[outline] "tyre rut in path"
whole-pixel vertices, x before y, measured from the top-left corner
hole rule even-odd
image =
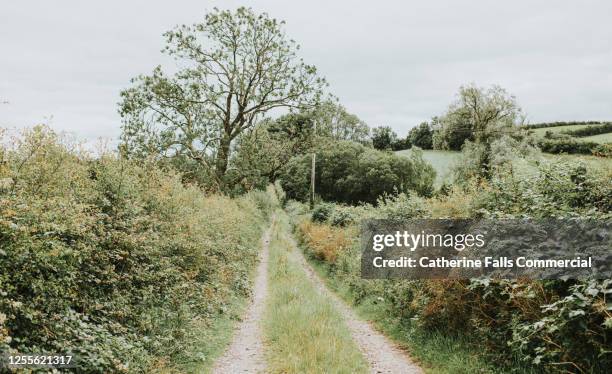
[[[239,325],[232,339],[232,343],[221,357],[217,361],[213,369],[213,373],[219,374],[254,373],[264,373],[266,368],[266,363],[263,342],[263,335],[261,324],[265,307],[265,302],[268,292],[268,275],[269,247],[271,232],[274,225],[275,216],[273,216],[269,227],[262,237],[262,249],[259,256],[259,263],[253,288],[253,298],[242,321]]]
[[[374,329],[369,323],[362,320],[357,317],[353,310],[333,292],[327,289],[324,283],[312,268],[296,245],[295,244],[293,252],[304,269],[308,277],[322,293],[329,295],[329,296],[343,317],[350,331],[351,335],[369,364],[371,373],[401,373],[410,374],[423,373],[422,369],[409,358],[404,351],[399,348],[383,335]]]

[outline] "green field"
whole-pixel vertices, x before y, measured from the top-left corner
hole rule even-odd
[[[427,161],[432,164],[437,173],[435,182],[435,186],[439,186],[450,177],[450,173],[452,168],[460,158],[460,152],[454,151],[432,150],[423,150],[423,158]],[[395,152],[400,155],[410,155],[411,149]]]
[[[455,151],[433,150],[423,150],[423,158],[427,161],[432,164],[437,173],[435,182],[435,186],[438,187],[445,181],[449,181],[452,169],[455,164],[460,161],[461,152]],[[542,153],[543,158],[551,161],[555,160],[578,161],[582,161],[586,163],[594,169],[612,169],[612,159],[586,155],[568,155],[564,154],[560,155]],[[531,168],[529,163],[524,161],[519,161],[516,165],[520,171],[525,171],[529,172]],[[406,156],[410,155],[411,150],[396,151],[397,154]],[[612,138],[612,134],[603,134],[596,137],[608,136]],[[588,138],[594,138],[594,136]]]
[[[591,141],[603,144],[610,143],[612,143],[612,133],[606,133],[604,134],[595,135],[591,136],[582,138],[580,138],[585,140],[586,141]]]
[[[556,126],[554,127],[540,128],[531,130],[535,134],[540,137],[544,137],[547,131],[550,131],[554,133],[559,133],[570,130],[574,130],[591,126],[598,126],[594,124],[581,124],[579,125]],[[603,134],[586,137],[577,137],[577,139],[587,141],[591,141],[603,144],[608,143],[612,143],[612,133]]]

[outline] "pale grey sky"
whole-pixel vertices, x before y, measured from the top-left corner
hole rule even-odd
[[[177,0],[171,1],[119,0],[91,1],[5,0],[0,5],[0,127],[24,127],[47,121],[55,128],[71,132],[84,139],[93,140],[99,137],[116,138],[120,132],[120,119],[116,111],[120,90],[128,86],[130,77],[151,71],[154,66],[170,62],[160,54],[163,32],[178,24],[188,24],[201,20],[204,13],[214,7],[231,8],[244,5],[286,21],[286,33],[302,45],[302,55],[307,63],[314,64],[330,83],[330,89],[348,109],[373,126],[389,124],[401,135],[420,122],[444,111],[461,84],[473,82],[479,85],[499,84],[516,95],[531,122],[566,120],[612,120],[612,1],[519,0],[502,2],[481,0],[375,1],[358,3],[354,1],[233,1]]]

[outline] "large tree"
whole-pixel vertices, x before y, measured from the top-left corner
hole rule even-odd
[[[373,129],[371,137],[373,148],[380,150],[384,150],[391,149],[393,145],[398,139],[397,134],[388,126],[380,126]]]
[[[356,115],[348,112],[346,108],[340,104],[331,100],[326,100],[312,109],[304,113],[313,120],[317,128],[316,132],[317,136],[328,138],[337,141],[347,140],[363,144],[369,144],[370,129],[368,125]]]
[[[519,124],[523,123],[524,117],[515,97],[502,88],[495,85],[487,89],[472,84],[460,87],[457,98],[449,107],[446,113],[439,118],[439,122],[435,125],[436,133],[433,140],[435,149],[444,149],[459,150],[467,140],[479,143],[489,143],[503,135],[514,132]]]
[[[460,88],[457,100],[451,104],[446,114],[439,119],[433,141],[436,149],[464,149],[464,163],[471,164],[478,177],[485,178],[490,178],[496,149],[493,145],[503,138],[513,137],[518,138],[523,136],[518,133],[519,127],[524,121],[524,115],[514,96],[499,86],[495,86],[485,89],[472,84]]]
[[[432,149],[432,139],[433,133],[431,125],[427,122],[423,122],[417,126],[412,128],[407,135],[407,139],[408,143],[412,146],[420,147],[422,149]]]
[[[180,26],[164,34],[167,43],[163,51],[180,62],[178,71],[170,75],[158,67],[148,76],[141,75],[133,80],[134,86],[121,93],[120,113],[123,119],[123,148],[127,153],[143,155],[155,154],[166,157],[185,156],[208,170],[218,185],[222,186],[228,166],[233,141],[269,111],[276,108],[304,109],[317,102],[326,83],[317,75],[315,67],[306,64],[295,54],[300,47],[292,40],[288,39],[282,28],[284,23],[270,17],[265,13],[257,15],[249,8],[238,8],[235,12],[216,9],[205,16],[204,22],[188,26]]]
[[[269,119],[259,122],[255,127],[243,133],[237,142],[237,146],[232,159],[232,164],[236,167],[227,174],[231,184],[236,189],[248,190],[252,188],[258,188],[265,187],[269,183],[275,181],[281,171],[292,157],[310,152],[315,143],[314,130],[314,121],[310,115],[303,113],[289,113],[274,120]],[[325,139],[320,138],[318,143]]]

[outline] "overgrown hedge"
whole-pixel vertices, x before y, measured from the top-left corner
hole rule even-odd
[[[387,199],[377,207],[328,207],[324,222],[314,223],[304,221],[298,222],[297,231],[300,241],[312,255],[327,262],[330,271],[329,276],[347,284],[356,303],[368,299],[387,303],[390,314],[401,319],[407,335],[414,329],[428,331],[434,330],[454,336],[470,337],[477,349],[488,355],[497,367],[518,370],[529,366],[533,371],[607,373],[612,365],[612,315],[610,311],[611,280],[526,281],[485,279],[396,281],[392,280],[363,280],[360,275],[359,220],[365,218],[381,218],[498,217],[503,218],[534,217],[577,217],[610,219],[612,215],[612,177],[611,173],[588,170],[582,163],[542,163],[537,173],[527,179],[509,174],[495,176],[486,186],[479,185],[463,189],[455,188],[446,196],[424,201],[402,195],[397,198]],[[332,223],[336,209],[349,210],[354,222],[343,229]],[[346,244],[333,250],[324,245],[330,237]],[[346,238],[353,238],[349,245]]]
[[[608,122],[595,126],[586,126],[582,128],[571,130],[562,131],[562,133],[570,135],[576,137],[585,137],[602,134],[611,133],[612,131],[612,122]]]
[[[171,368],[177,362],[188,364],[206,359],[192,342],[199,338],[211,321],[226,309],[230,299],[249,294],[249,274],[255,263],[261,232],[271,203],[265,193],[254,193],[235,200],[220,196],[206,196],[199,188],[183,186],[179,175],[151,164],[126,161],[108,153],[94,159],[77,151],[48,129],[38,127],[12,145],[1,149],[0,194],[0,351],[18,353],[72,353],[81,359],[80,372],[149,372]]]
[[[577,154],[594,155],[602,157],[609,157],[609,151],[610,145],[597,143],[590,141],[586,141],[574,138],[566,134],[556,134],[549,132],[547,132],[544,138],[538,141],[538,145],[543,152],[555,154]]]
[[[523,128],[528,129],[532,129],[552,127],[566,126],[577,125],[595,125],[607,123],[602,121],[570,121],[568,122],[563,121],[559,122],[555,122],[543,123],[531,124],[522,126]]]

